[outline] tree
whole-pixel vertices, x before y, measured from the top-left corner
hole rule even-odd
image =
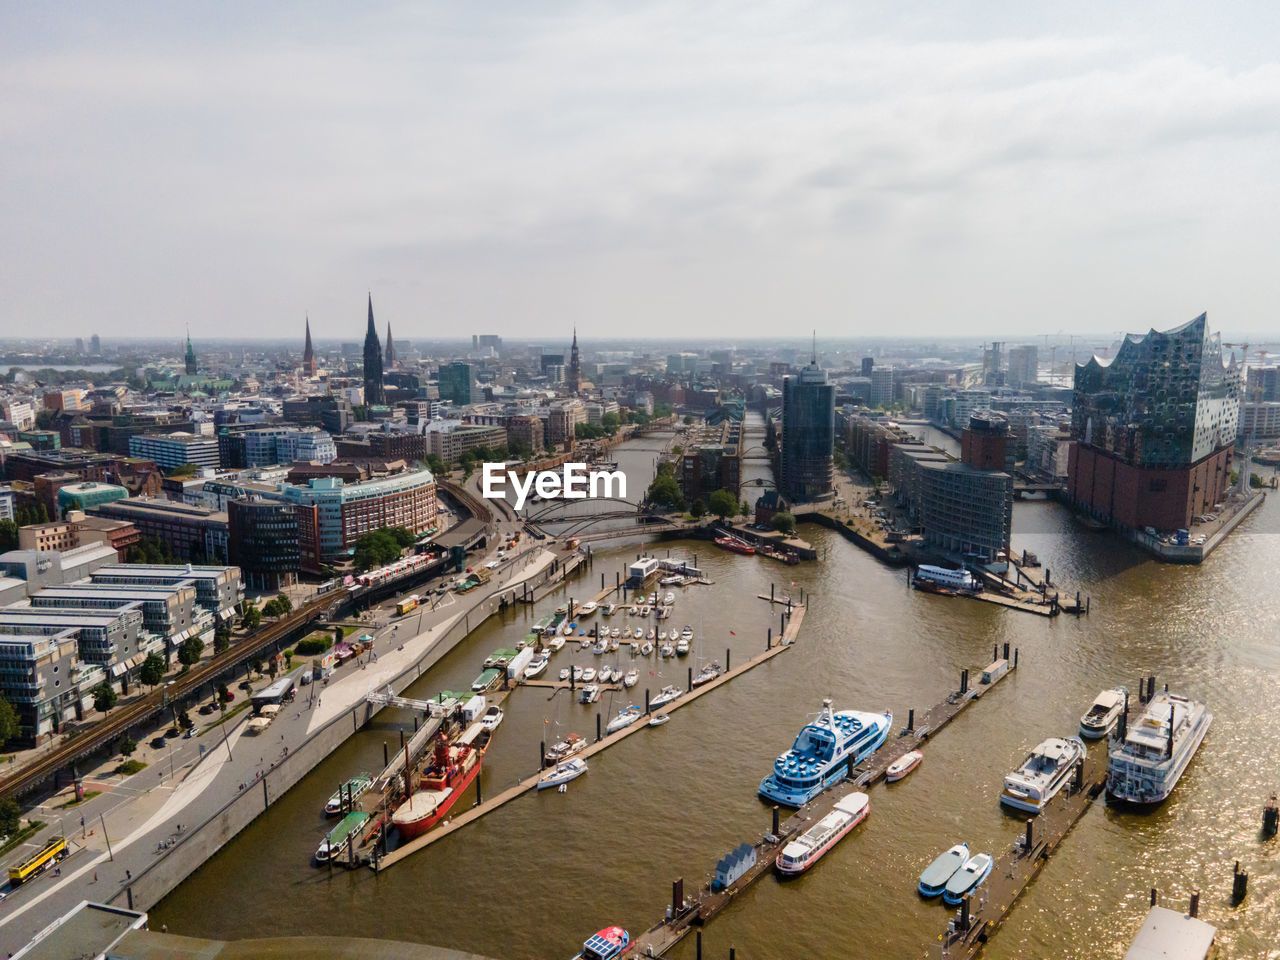
[[[744,498],[739,505],[739,513],[741,516],[748,517],[752,514],[748,503]]]
[[[699,498],[694,501],[690,508],[691,515],[695,518],[700,518],[705,515],[707,509],[703,500]]]
[[[0,695],[0,746],[19,733],[20,723],[16,712],[10,703],[4,697]]]
[[[184,709],[177,714],[177,722],[180,728],[184,730],[190,729],[195,725],[189,716],[188,712]]]
[[[259,658],[255,658],[252,663],[252,671],[261,675],[264,670],[264,662]]]
[[[274,680],[278,673],[278,657],[270,657],[267,662],[267,666],[269,674],[272,680]]]
[[[358,539],[354,547],[353,560],[357,568],[362,571],[385,565],[399,559],[405,546],[412,544],[415,538],[412,533],[405,528],[382,528],[365,534]],[[402,542],[407,538],[407,543]]]
[[[401,548],[407,548],[414,545],[417,539],[413,532],[407,528],[402,526],[386,528],[390,535]],[[291,609],[288,598],[281,594],[280,596],[288,606],[285,609]]]
[[[292,662],[294,655],[294,651],[291,649],[284,651],[283,655],[286,663],[286,670],[292,670]]]
[[[159,653],[149,653],[139,669],[138,680],[149,687],[157,686],[163,679],[165,671],[165,660]]]
[[[99,711],[105,714],[117,704],[118,696],[108,681],[104,680],[94,690],[94,708]]]
[[[774,515],[772,522],[772,526],[774,530],[790,535],[795,533],[796,529],[796,523],[795,518],[790,512],[780,512]]]
[[[271,598],[265,602],[262,608],[262,615],[269,617],[276,617],[282,615],[282,611],[280,608],[277,598]]]
[[[120,751],[123,756],[128,757],[135,751],[138,745],[138,741],[132,737],[126,736],[120,741]]]
[[[241,623],[242,627],[251,630],[256,629],[261,623],[262,617],[262,613],[254,604],[250,603],[246,608]]]
[[[694,423],[694,419],[692,415],[686,414],[683,418],[683,425],[691,425]]]
[[[217,685],[217,699],[220,708],[225,708],[226,703],[229,702],[231,696],[228,688],[225,683],[219,682]]]
[[[179,662],[188,667],[195,665],[199,660],[205,645],[203,640],[198,637],[194,636],[184,641],[179,647],[178,656]]]
[[[656,506],[677,509],[683,509],[684,499],[675,476],[674,467],[669,463],[662,463],[657,473],[647,492],[647,499]]]
[[[338,625],[333,627],[334,638],[335,638],[334,642],[341,642],[344,638],[346,630],[340,625]]]
[[[426,458],[426,462],[429,470],[434,474],[439,475],[447,473],[447,468],[439,456],[435,454],[428,454]]]
[[[0,552],[5,552],[16,549],[18,545],[18,526],[13,520],[5,519],[0,521]]]
[[[708,499],[709,510],[723,521],[737,512],[738,504],[737,498],[729,490],[721,489],[711,493]]]
[[[5,799],[0,802],[0,832],[6,836],[12,836],[18,832],[20,826],[21,809],[17,802],[12,799]]]
[[[231,646],[231,631],[224,625],[220,625],[215,629],[214,642],[214,651],[216,655],[226,651]]]

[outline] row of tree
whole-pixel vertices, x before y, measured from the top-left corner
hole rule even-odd
[[[358,570],[363,571],[389,564],[400,558],[404,550],[415,543],[416,538],[412,531],[404,527],[393,527],[374,530],[361,536],[357,541],[354,548],[353,561]]]

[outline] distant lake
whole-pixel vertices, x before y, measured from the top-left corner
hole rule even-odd
[[[14,368],[25,371],[51,370],[61,372],[82,370],[93,373],[109,372],[118,369],[118,365],[102,364],[69,365],[47,364],[13,364],[0,361],[0,372],[7,372]]]

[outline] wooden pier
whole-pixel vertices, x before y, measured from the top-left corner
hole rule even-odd
[[[771,871],[778,854],[789,840],[825,816],[848,790],[850,784],[859,789],[870,787],[884,778],[886,770],[892,763],[930,738],[993,688],[1017,666],[1018,650],[1012,650],[1013,660],[1008,659],[1010,651],[1006,643],[1003,658],[995,658],[988,670],[991,680],[970,685],[968,670],[962,671],[960,689],[918,717],[910,710],[907,726],[860,765],[851,768],[846,778],[833,785],[786,820],[779,823],[776,806],[773,829],[755,844],[756,864],[725,890],[711,891],[709,883],[691,898],[684,898],[682,884],[677,882],[668,916],[636,938],[636,956],[661,957],[688,934],[694,926],[702,927],[728,906],[739,893]]]
[[[495,809],[534,789],[542,775],[542,770],[493,797],[484,801],[461,813],[429,832],[371,861],[370,865],[376,871],[382,870],[419,851]],[[688,691],[676,700],[664,705],[663,712],[670,714],[713,690],[788,649],[794,642],[804,618],[806,607],[794,606],[780,641],[772,641],[765,652],[724,673],[716,679]],[[585,759],[648,727],[647,721],[641,719],[627,727],[596,741],[575,756]],[[534,682],[540,686],[549,685],[549,681]]]
[[[1107,759],[1105,748],[1078,764],[1072,781],[1046,805],[1045,811],[1026,820],[1026,834],[1019,838],[1010,852],[996,858],[990,876],[961,907],[953,930],[950,926],[939,938],[939,947],[926,950],[921,958],[946,957],[950,960],[973,960],[1009,913],[1017,900],[1066,836],[1102,793],[1105,787]]]

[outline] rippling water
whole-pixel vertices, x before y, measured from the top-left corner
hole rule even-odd
[[[394,750],[405,717],[385,712],[162,903],[153,916],[179,933],[234,937],[333,932],[424,941],[509,960],[569,956],[589,933],[615,921],[640,932],[661,917],[675,876],[696,887],[729,848],[768,829],[769,810],[754,794],[759,780],[827,694],[841,707],[893,710],[900,727],[909,707],[926,708],[956,686],[960,669],[986,664],[993,643],[1009,642],[1021,650],[1021,669],[928,744],[921,769],[901,784],[871,790],[871,817],[806,876],[784,884],[765,877],[705,931],[707,955],[763,958],[933,956],[948,913],[913,894],[919,871],[938,851],[964,838],[974,850],[1005,851],[1021,832],[1021,820],[1002,814],[997,798],[1002,778],[1043,737],[1069,734],[1099,689],[1146,675],[1207,703],[1216,716],[1208,738],[1169,802],[1149,816],[1092,809],[1058,850],[985,952],[993,960],[1034,957],[1120,958],[1142,920],[1150,886],[1179,906],[1199,887],[1202,917],[1219,926],[1224,957],[1277,957],[1276,843],[1258,839],[1262,803],[1276,785],[1280,600],[1274,572],[1280,564],[1280,511],[1266,503],[1201,568],[1161,566],[1109,535],[1082,531],[1056,504],[1028,502],[1015,507],[1015,548],[1036,551],[1057,580],[1092,597],[1092,616],[1049,620],[976,602],[910,592],[901,571],[890,570],[826,530],[804,528],[826,560],[793,568],[707,549],[705,544],[662,545],[695,551],[716,585],[682,591],[672,623],[693,625],[707,657],[733,646],[735,662],[763,648],[766,629],[777,622],[755,595],[794,580],[814,597],[797,647],[677,712],[665,727],[641,732],[591,760],[591,771],[566,792],[524,796],[383,874],[316,871],[307,862],[327,823],[319,811],[336,783],[355,770],[380,767],[384,741]],[[481,774],[487,796],[535,770],[541,738],[594,729],[594,709],[547,701],[545,690],[516,691]],[[410,692],[418,696],[469,684],[486,652],[522,636],[543,608],[488,622]],[[602,553],[569,594],[584,595],[636,554],[634,549]],[[1232,861],[1251,873],[1249,897],[1239,909],[1229,907]],[[642,680],[640,688],[684,680],[684,665]],[[564,651],[552,665],[596,659]],[[629,700],[602,704],[607,716]],[[691,939],[674,956],[693,957]]]

